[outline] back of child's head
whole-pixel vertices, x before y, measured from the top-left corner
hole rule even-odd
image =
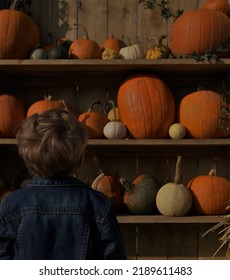
[[[48,178],[65,175],[75,175],[76,172],[81,162],[88,139],[86,129],[77,121],[77,117],[63,109],[53,109],[40,114],[34,114],[24,120],[18,132],[17,137],[19,154],[24,161],[31,175],[36,175],[44,178]]]

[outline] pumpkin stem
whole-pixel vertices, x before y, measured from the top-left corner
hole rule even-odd
[[[83,39],[89,40],[87,39],[89,39],[88,34],[88,32],[85,26],[81,24],[77,23],[75,24],[74,25],[81,28],[82,28],[83,34]]]
[[[114,104],[113,100],[109,100],[108,103],[112,105],[112,107],[114,114],[114,121],[116,122],[117,121],[116,116],[115,104]]]
[[[181,168],[182,156],[177,156],[177,159],[175,173],[174,182],[175,184],[179,184],[181,180]]]
[[[17,7],[19,3],[19,0],[13,0],[11,3],[11,4],[9,8],[11,10],[16,10]]]
[[[97,157],[95,153],[93,156],[93,160],[95,164],[97,171],[98,175],[103,174],[104,176],[104,174],[101,168]]]
[[[125,189],[129,191],[133,189],[134,185],[129,182],[129,181],[122,177],[119,179],[119,182],[123,185]]]
[[[103,110],[103,112],[106,116],[106,111],[103,104],[102,105],[101,101],[96,101],[94,102],[90,105],[90,106],[88,110],[88,112],[91,112],[92,111],[94,106],[97,105],[99,105]]]
[[[44,97],[45,100],[51,101],[52,99],[52,97],[49,93],[49,95]]]
[[[157,38],[153,36],[151,37],[147,37],[148,40],[154,40],[156,44],[157,45],[162,46],[162,42],[164,38],[165,40],[167,37],[167,36],[163,34],[162,36],[161,34],[161,36]]]
[[[132,45],[130,40],[128,36],[123,34],[122,33],[122,38],[127,40],[128,44],[128,46],[131,46]]]

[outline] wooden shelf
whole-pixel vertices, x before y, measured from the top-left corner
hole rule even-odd
[[[112,72],[129,71],[135,70],[142,71],[147,70],[156,71],[160,73],[169,73],[192,74],[201,73],[207,75],[214,73],[228,71],[230,70],[230,59],[228,58],[218,60],[215,64],[202,62],[198,62],[194,59],[163,59],[155,60],[137,59],[133,60],[119,59],[110,60],[94,59],[67,59],[51,60],[47,59],[43,60],[33,60],[29,59],[21,60],[0,60],[0,74],[6,76],[9,74],[13,74],[23,76],[43,76],[47,75],[52,76],[67,76],[73,74],[77,74],[94,72],[94,74],[100,72]]]
[[[120,224],[126,223],[137,224],[151,224],[155,223],[160,224],[177,224],[175,223],[182,224],[184,223],[189,224],[201,224],[216,223],[220,222],[223,218],[224,217],[223,215],[203,216],[193,216],[173,217],[168,217],[161,215],[117,215],[117,219]]]

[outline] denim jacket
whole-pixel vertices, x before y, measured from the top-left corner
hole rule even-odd
[[[113,209],[109,200],[101,193],[92,189],[92,188],[74,177],[67,177],[48,179],[43,179],[39,177],[33,177],[32,182],[27,186],[11,193],[2,201],[0,209],[0,259],[26,259],[32,260],[65,259],[69,260],[76,259],[126,259],[123,241]]]

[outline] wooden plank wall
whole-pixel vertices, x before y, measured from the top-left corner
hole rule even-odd
[[[157,37],[165,33],[169,38],[172,21],[167,23],[163,21],[158,11],[150,11],[145,9],[143,3],[139,4],[138,0],[54,0],[37,0],[33,2],[31,13],[32,17],[37,23],[41,32],[41,41],[46,45],[49,41],[49,33],[55,38],[65,37],[73,40],[82,36],[81,28],[77,28],[77,24],[84,25],[88,31],[89,38],[95,40],[100,44],[109,36],[111,31],[116,38],[122,39],[123,34],[129,37],[131,43],[141,43],[145,50],[152,45],[148,38],[152,36]],[[218,237],[216,233],[205,238],[200,237],[211,225],[184,225],[176,224],[172,225],[148,224],[124,224],[120,226],[124,237],[128,257],[132,259],[210,259],[218,246]],[[23,86],[16,90],[27,106],[31,104],[49,93],[55,98],[64,98],[72,104],[78,113],[85,111],[92,102],[98,99],[105,103],[108,97],[116,100],[118,85],[109,89],[107,82],[104,86],[91,85],[71,86],[63,82],[62,86],[52,85],[44,78],[43,82],[33,86]],[[143,154],[138,150],[135,154],[127,155],[116,154],[99,156],[102,167],[110,170],[112,174],[118,174],[125,177],[129,180],[133,180],[138,174],[145,173],[156,177],[161,185],[173,178],[176,158],[171,156],[161,156],[151,157]],[[191,178],[199,174],[207,174],[212,164],[212,155],[198,155],[195,149],[189,151],[189,156],[184,158],[183,165],[183,179],[185,183]],[[182,96],[196,88],[197,84],[192,84],[188,77],[179,82],[179,76],[177,84],[171,84],[177,103]],[[97,176],[96,169],[89,154],[79,173],[80,178],[87,182],[91,182]],[[188,10],[201,7],[205,0],[170,0],[170,7],[175,10],[180,9]],[[228,159],[222,157],[219,162],[218,167],[219,175],[229,178],[229,168]],[[224,248],[217,256],[217,258],[224,258]],[[2,165],[1,174],[7,174],[6,167]]]

